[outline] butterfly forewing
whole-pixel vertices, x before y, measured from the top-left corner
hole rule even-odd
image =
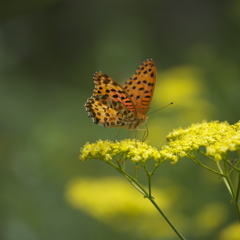
[[[102,125],[106,127],[122,127],[134,121],[135,117],[133,112],[119,102],[112,99],[105,95],[97,95],[90,97],[85,105],[85,107],[90,116],[93,120],[94,123]]]
[[[153,95],[156,82],[156,68],[154,63],[152,59],[148,59],[140,65],[136,72],[125,84],[123,88],[127,92],[133,103],[136,109],[137,113],[139,113],[145,115],[147,112],[149,108]]]

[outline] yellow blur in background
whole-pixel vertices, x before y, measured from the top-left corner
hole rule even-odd
[[[170,228],[154,206],[138,192],[125,180],[119,177],[105,177],[100,179],[92,178],[78,178],[69,182],[66,189],[66,198],[71,205],[77,209],[85,212],[110,227],[115,229],[120,232],[126,232],[130,235],[133,230],[136,235],[142,238],[148,237],[153,238],[174,238],[174,233]],[[196,215],[195,219],[189,218],[178,210],[179,201],[183,200],[187,197],[193,197],[183,189],[179,185],[172,184],[163,188],[156,186],[152,189],[153,196],[156,202],[172,222],[178,223],[178,227],[184,232],[189,232],[194,235],[206,237],[221,226],[228,217],[228,209],[226,205],[219,202],[209,203],[205,206],[196,210]]]
[[[153,107],[149,110],[149,114],[153,108],[156,109],[173,101],[173,105],[151,115],[148,125],[150,134],[149,139],[154,142],[154,144],[158,143],[158,147],[165,143],[165,137],[171,130],[175,128],[188,126],[192,123],[197,123],[203,120],[213,119],[216,114],[217,116],[217,108],[210,101],[207,97],[209,93],[207,88],[204,84],[203,77],[203,72],[198,68],[190,66],[178,66],[162,72],[158,72],[157,79],[157,87],[156,87],[152,105]]]
[[[67,239],[76,240],[82,239],[169,240],[175,240],[176,236],[149,202],[145,199],[112,169],[101,161],[92,160],[83,163],[79,159],[79,149],[87,142],[95,142],[99,139],[115,140],[119,129],[104,128],[93,123],[85,111],[84,104],[92,94],[94,84],[92,78],[95,71],[103,71],[122,85],[145,59],[152,58],[156,64],[158,73],[155,92],[149,113],[165,106],[171,102],[175,104],[149,115],[148,123],[149,133],[148,140],[150,145],[159,148],[166,143],[165,136],[175,128],[188,126],[193,123],[215,120],[226,121],[233,124],[239,121],[240,111],[240,61],[239,46],[240,6],[239,1],[209,1],[205,0],[165,1],[125,1],[68,1],[62,0],[40,1],[23,1],[3,1],[0,10],[0,110],[1,173],[0,204],[0,239],[9,240]],[[202,240],[216,239],[223,240],[236,240],[237,218],[234,207],[220,179],[203,170],[185,158],[176,164],[164,163],[155,174],[153,180],[154,198],[187,239]],[[128,131],[122,130],[118,140],[129,138]],[[139,174],[139,180],[144,182],[145,174]],[[134,130],[129,137],[135,138]],[[141,133],[137,133],[137,137],[141,140]]]

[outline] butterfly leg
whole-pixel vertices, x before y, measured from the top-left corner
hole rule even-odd
[[[127,138],[130,139],[131,137],[131,130],[128,130],[128,133]]]
[[[121,128],[119,128],[118,131],[117,135],[114,141],[117,141],[118,137],[119,138],[121,130]]]
[[[144,129],[135,129],[138,131],[144,131],[143,138],[142,137],[142,142],[144,142],[148,136],[149,134],[148,128],[146,123],[145,125],[147,127]]]

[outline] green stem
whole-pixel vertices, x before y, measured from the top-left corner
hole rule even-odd
[[[152,171],[150,173],[148,170],[146,164],[142,164],[143,167],[145,171],[148,178],[148,186],[149,196],[151,196],[151,178],[153,175],[155,171],[159,166],[161,164],[155,164],[155,165]]]
[[[238,178],[238,183],[236,195],[235,200],[235,204],[238,211],[239,223],[240,221],[240,213],[239,204],[240,204],[239,200],[240,202],[239,198],[240,184],[240,173],[239,171]]]
[[[222,169],[219,163],[220,162],[216,162],[216,164],[220,172],[223,176],[223,180],[231,196],[234,198],[234,188],[233,190],[232,185],[230,179],[224,174]]]
[[[228,173],[226,163],[226,161],[224,161],[225,165],[224,166],[225,172],[223,171],[219,162],[220,161],[214,161],[211,157],[207,156],[204,152],[200,151],[199,151],[200,153],[212,161],[216,162],[216,164],[219,170],[219,172],[212,169],[208,167],[203,164],[194,156],[189,156],[189,158],[190,158],[196,162],[201,166],[208,170],[221,176],[222,177],[225,184],[230,194],[234,200],[235,205],[237,210],[239,220],[240,222],[240,211],[238,199],[239,194],[240,182],[240,175],[239,178],[239,183],[237,191],[238,191],[236,195],[232,183],[230,176],[230,173]]]
[[[239,183],[236,195],[235,193],[230,176],[231,172],[228,172],[227,168],[226,163],[229,164],[227,161],[224,161],[224,166],[225,172],[223,171],[219,161],[214,161],[211,157],[207,156],[204,152],[200,151],[199,151],[200,153],[212,161],[216,162],[216,164],[219,170],[219,172],[212,169],[208,167],[203,164],[194,156],[190,156],[192,160],[193,160],[203,167],[209,170],[214,173],[215,173],[221,176],[230,194],[234,200],[235,205],[237,210],[239,220],[240,222],[240,210],[238,198],[239,197],[240,179],[240,175],[239,178]]]
[[[149,173],[147,174],[148,178],[148,191],[149,199],[152,198],[151,184],[151,176],[153,176]]]
[[[238,183],[236,195],[236,199],[235,199],[239,204],[240,199],[239,201],[240,187],[240,171],[238,174]]]
[[[106,162],[118,171],[125,177],[126,177],[129,182],[142,194],[145,196],[143,197],[147,197],[147,195],[148,195],[146,191],[137,180],[137,179],[134,178],[122,169],[121,165],[117,160],[118,164],[119,165],[116,165],[112,162]]]
[[[179,237],[180,239],[185,240],[185,239],[172,223],[167,217],[157,204],[154,200],[153,195],[152,197],[151,184],[152,186],[151,182],[151,178],[154,173],[154,172],[157,168],[160,165],[156,165],[152,172],[148,172],[146,166],[144,166],[144,168],[147,174],[148,178],[148,191],[149,191],[147,196],[145,197],[149,199],[149,200],[155,207],[162,216],[173,230]]]
[[[238,171],[239,172],[240,172],[240,168],[236,167],[238,165],[239,161],[239,159],[236,165],[231,164],[228,160],[227,163],[232,169],[231,172],[234,170]]]
[[[223,177],[225,176],[221,173],[215,170],[210,168],[203,164],[198,160],[196,156],[192,155],[191,155],[186,156],[197,163],[197,164],[210,171],[221,176],[222,177]],[[204,155],[206,157],[212,160],[211,158],[210,158],[200,151],[200,153]]]
[[[240,196],[240,170],[238,173],[238,182],[236,194],[236,198],[235,201],[239,203],[240,203],[239,194]],[[238,151],[238,157],[239,155],[238,162],[239,164],[240,152],[240,151]]]
[[[155,207],[162,216],[167,222],[178,236],[180,239],[185,240],[186,240],[181,234],[175,227],[167,217],[162,211],[154,200],[150,195],[149,197],[147,197]]]
[[[238,199],[239,193],[240,176],[239,175],[239,180],[238,184],[237,193],[235,193],[234,187],[233,187],[231,179],[228,173],[225,174],[224,173],[219,162],[216,163],[220,172],[224,175],[223,180],[234,201],[235,206],[237,210],[239,222],[240,220],[240,211]],[[227,172],[226,168],[225,169]]]
[[[162,216],[173,230],[179,237],[182,240],[186,240],[176,228],[162,211],[154,200],[151,194],[151,177],[154,171],[151,173],[148,172],[148,179],[149,185],[148,183],[149,192],[146,191],[143,187],[138,181],[138,180],[134,178],[122,169],[120,164],[116,165],[115,164],[111,162],[106,162],[109,164],[122,174],[122,175],[126,177],[126,178],[140,193],[144,195],[145,198],[149,199],[149,200],[155,207]],[[157,166],[153,169],[155,170],[157,167]],[[146,167],[145,170],[147,170]]]

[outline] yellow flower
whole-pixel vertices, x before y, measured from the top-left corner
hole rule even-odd
[[[164,156],[165,159],[170,159],[175,162],[180,158],[185,156],[189,156],[195,152],[193,151],[199,151],[205,149],[205,154],[211,157],[216,161],[222,160],[226,155],[230,151],[240,151],[240,121],[234,125],[230,125],[226,122],[212,121],[214,122],[203,122],[199,124],[193,124],[189,127],[185,129],[180,128],[180,129],[175,130],[166,137],[169,143],[169,147],[163,146],[161,152],[160,150],[160,155]]]
[[[100,140],[95,143],[91,144],[87,143],[81,150],[80,160],[84,161],[90,159],[97,159],[105,161],[112,161],[113,159],[120,160],[125,160],[128,158],[135,163],[139,162],[146,163],[149,159],[153,159],[157,162],[161,161],[160,160],[160,155],[157,149],[149,145],[145,142],[141,142],[136,140],[125,139],[127,140],[113,142],[109,141],[104,141]]]
[[[218,161],[226,158],[229,151],[240,151],[240,122],[233,125],[231,125],[225,122],[212,121],[214,122],[204,122],[197,124],[193,124],[189,127],[184,129],[182,128],[176,129],[167,136],[168,145],[163,145],[160,151],[144,142],[136,140],[125,139],[127,140],[113,142],[100,140],[92,144],[87,143],[81,150],[80,159],[83,161],[94,158],[108,162],[115,160],[119,161],[129,159],[135,163],[141,162],[142,164],[146,164],[149,159],[153,159],[158,164],[169,159],[174,163],[178,161],[179,158],[194,156],[198,152],[204,153],[206,156],[210,156],[213,160]]]

